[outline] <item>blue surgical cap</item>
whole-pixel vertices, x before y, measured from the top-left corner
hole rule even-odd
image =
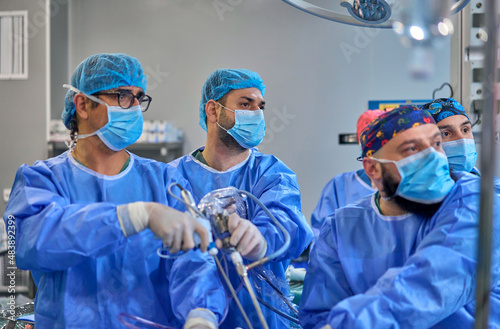
[[[200,103],[199,112],[200,119],[199,122],[200,126],[206,131],[207,131],[205,106],[209,100],[214,100],[216,101],[220,99],[231,90],[250,88],[258,88],[264,97],[265,87],[262,79],[258,74],[247,69],[219,69],[212,73],[207,79],[202,89],[202,95]]]
[[[71,85],[77,89],[87,94],[93,94],[100,91],[112,89],[124,86],[130,86],[139,87],[146,91],[147,83],[147,79],[143,72],[142,64],[135,58],[125,54],[104,54],[96,54],[89,57],[80,63],[73,73],[71,80]],[[77,93],[71,90],[66,93],[65,100],[65,106],[61,117],[66,127],[71,130],[70,123],[75,111],[74,98]]]

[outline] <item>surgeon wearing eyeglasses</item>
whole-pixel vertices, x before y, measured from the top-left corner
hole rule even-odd
[[[9,202],[3,218],[16,236],[16,260],[18,268],[31,270],[38,289],[35,301],[35,321],[37,328],[115,328],[121,313],[177,328],[204,329],[217,328],[224,312],[226,301],[222,284],[218,278],[214,261],[205,253],[208,243],[208,231],[185,212],[186,208],[167,194],[167,187],[175,181],[189,189],[189,184],[166,164],[136,156],[125,148],[137,141],[142,132],[143,120],[142,112],[148,109],[152,98],[145,94],[147,83],[141,64],[137,59],[124,54],[97,54],[85,59],[74,71],[66,96],[62,119],[70,133],[69,150],[61,155],[29,166],[24,164],[18,169]],[[156,250],[164,244],[173,254],[180,250],[189,251],[174,260],[159,258]],[[201,250],[191,250],[194,246],[193,236],[195,232],[201,237]]]
[[[143,121],[142,112],[146,112],[151,101],[151,97],[144,94],[141,87],[125,86],[91,94],[85,94],[77,89],[69,85],[64,86],[77,93],[74,100],[75,104],[75,108],[84,108],[91,111],[79,110],[78,113],[80,120],[80,124],[77,123],[77,116],[73,116],[70,123],[71,131],[70,135],[72,145],[77,145],[76,141],[86,139],[86,141],[80,143],[80,147],[76,146],[73,150],[73,155],[75,158],[82,157],[79,161],[83,164],[82,160],[86,160],[84,154],[77,155],[88,143],[94,146],[97,146],[99,151],[109,154],[116,152],[122,156],[119,158],[129,157],[123,148],[137,141],[142,133]]]

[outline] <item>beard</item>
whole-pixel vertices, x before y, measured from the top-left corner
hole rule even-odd
[[[233,150],[242,151],[247,150],[241,146],[228,132],[224,130],[225,129],[230,130],[234,125],[234,122],[231,122],[230,118],[229,118],[225,115],[225,111],[221,111],[221,113],[219,117],[219,125],[222,126],[224,129],[219,127],[218,132],[218,138],[228,149]]]
[[[392,201],[394,201],[397,206],[403,210],[423,217],[428,218],[432,217],[439,208],[442,202],[435,203],[431,204],[425,204],[411,201],[395,194],[398,187],[399,183],[385,168],[385,164],[382,164],[382,176],[383,180],[382,182],[383,186],[382,190],[386,196],[390,197]]]

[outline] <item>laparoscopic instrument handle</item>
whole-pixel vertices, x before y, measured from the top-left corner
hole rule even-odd
[[[228,212],[225,210],[221,213],[216,214],[213,220],[214,220],[214,230],[218,239],[222,240],[224,250],[225,249],[230,249],[233,247],[230,243],[230,236],[228,225],[229,216]]]
[[[196,205],[191,193],[187,190],[183,189],[181,191],[181,196],[185,203],[188,210],[193,217],[201,224],[205,227],[209,233],[209,243],[208,250],[211,255],[217,254],[218,251],[213,240],[211,230],[210,221],[207,219],[200,216],[195,209],[197,209]],[[199,246],[201,242],[201,239],[197,233],[194,233],[193,237],[195,244],[195,246]]]

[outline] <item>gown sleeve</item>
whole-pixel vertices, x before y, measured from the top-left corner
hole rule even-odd
[[[219,278],[214,260],[206,253],[202,253],[198,250],[186,253],[174,261],[168,275],[170,284],[169,292],[173,303],[173,311],[177,318],[182,319],[182,323],[184,323],[190,311],[199,308],[210,310],[216,315],[219,321],[222,319],[226,306],[225,290]]]
[[[24,165],[18,169],[4,217],[5,221],[15,219],[16,255],[17,266],[22,269],[49,271],[67,269],[81,262],[85,257],[102,255],[110,253],[120,247],[126,240],[123,234],[117,217],[116,204],[109,203],[71,204],[66,198],[61,195],[58,182],[52,179],[50,169],[42,165],[31,167]]]
[[[290,234],[291,241],[289,249],[275,260],[278,261],[297,258],[307,247],[311,241],[313,236],[312,231],[307,221],[302,213],[301,206],[300,192],[295,174],[280,161],[264,173],[258,181],[251,192],[262,202]],[[258,228],[267,242],[267,249],[266,256],[279,249],[285,243],[285,238],[283,233],[272,221],[260,207],[256,206],[251,220]]]
[[[333,213],[333,211],[339,207],[337,199],[335,192],[335,179],[332,179],[327,183],[323,189],[320,197],[316,206],[311,215],[311,226],[314,233],[314,236],[318,236],[323,222],[326,217]]]
[[[304,286],[301,300],[299,317],[301,324],[305,329],[314,328],[320,328],[325,325],[331,308],[340,301],[353,295],[343,271],[342,265],[338,256],[335,229],[334,225],[334,214],[325,219],[321,228],[320,234],[318,239],[311,249],[307,273],[304,282]]]

